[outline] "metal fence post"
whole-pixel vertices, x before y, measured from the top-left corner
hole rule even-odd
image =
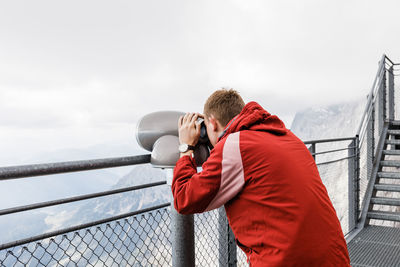
[[[386,118],[386,72],[384,68],[383,71],[382,78],[380,82],[380,87],[378,91],[378,128],[379,126],[378,130],[379,136],[382,131],[384,122]]]
[[[190,267],[195,266],[195,253],[194,230],[194,215],[184,215],[180,214],[174,209],[173,197],[171,203],[171,219],[172,247],[172,266],[177,267]],[[172,185],[173,169],[167,169],[167,184]]]
[[[356,223],[358,223],[360,214],[360,204],[359,206],[360,200],[360,144],[359,135],[356,135],[355,144],[355,150],[356,154],[355,155],[355,180],[356,178],[355,186],[354,191],[355,189],[355,194],[356,212]]]
[[[374,129],[375,119],[374,121],[375,113],[375,109],[373,103],[372,106],[371,116],[368,122],[367,127],[367,175],[367,179],[369,180],[372,174],[373,163],[374,159]]]
[[[356,203],[357,186],[356,184],[357,180],[356,167],[357,163],[357,159],[356,138],[348,145],[348,156],[350,157],[348,163],[348,208],[349,206],[348,213],[348,230],[349,232],[354,229],[357,223],[358,213],[358,200]]]
[[[309,148],[308,148],[311,154],[314,159],[315,162],[316,159],[316,154],[315,156],[316,148],[316,144],[314,143],[313,142]]]
[[[391,66],[388,71],[388,96],[389,120],[392,121],[393,121],[395,117],[394,104],[394,81],[393,66]]]
[[[218,209],[219,217],[218,221],[219,227],[218,225],[219,239],[219,267],[225,267],[227,266],[232,267],[236,267],[237,263],[237,259],[236,248],[235,238],[227,220],[225,209],[226,208],[222,207]]]

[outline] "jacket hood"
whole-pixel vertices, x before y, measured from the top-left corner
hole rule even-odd
[[[244,130],[266,131],[278,135],[282,135],[286,134],[288,130],[285,125],[276,115],[272,115],[261,107],[258,103],[252,101],[245,105],[241,112],[230,121],[225,128],[218,140],[231,133]]]

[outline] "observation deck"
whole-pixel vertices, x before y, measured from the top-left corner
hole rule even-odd
[[[400,266],[400,223],[400,113],[398,92],[395,88],[395,81],[400,68],[383,54],[356,134],[351,137],[303,141],[315,160],[322,178],[338,215],[348,246],[352,266]],[[246,256],[236,245],[223,208],[196,215],[178,215],[169,200],[111,216],[106,213],[103,217],[81,222],[67,227],[41,232],[15,240],[0,241],[0,266],[218,266],[248,266]],[[6,167],[0,168],[0,183],[23,178],[34,179],[35,176],[52,175],[57,179],[57,174],[146,164],[150,163],[151,155],[146,155]],[[106,202],[107,197],[133,193],[151,189],[154,194],[168,188],[166,179],[155,182],[123,187],[100,192],[12,207],[0,210],[0,216],[6,219],[12,215],[75,203],[96,200]]]

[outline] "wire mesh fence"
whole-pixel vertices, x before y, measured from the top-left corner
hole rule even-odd
[[[237,248],[237,266],[240,267],[249,266],[249,265],[247,261],[247,257],[245,253],[238,247]]]
[[[326,188],[327,188],[328,194],[336,211],[336,213],[341,224],[343,233],[345,234],[349,232],[348,217],[349,208],[348,205],[348,174],[347,176],[348,168],[348,160],[343,160],[338,162],[320,165],[318,165],[318,169],[320,173],[321,178]]]
[[[350,231],[349,226],[349,194],[354,192],[349,192],[349,179],[353,179],[349,174],[349,170],[350,162],[355,160],[355,154],[349,150],[355,148],[350,146],[352,140],[344,140],[342,141],[334,141],[315,144],[315,159],[321,179],[327,190],[329,196],[336,211],[339,220],[341,224],[343,233],[346,234]]]
[[[218,243],[219,231],[218,233],[219,228],[218,221],[219,217],[218,210],[212,210],[212,211],[200,214],[196,214],[194,219],[195,221],[195,256],[196,266],[214,266],[218,265],[219,253],[219,241]]]
[[[162,266],[171,265],[172,253],[171,248],[170,215],[169,208],[165,208],[149,212],[102,224],[72,232],[17,246],[2,250],[0,250],[0,266],[113,266]]]
[[[171,218],[170,207],[168,207],[87,228],[5,249],[0,250],[0,266],[112,266],[172,266]],[[195,215],[195,260],[196,266],[226,266],[228,254],[220,251],[226,251],[226,243],[220,242],[220,216],[226,216],[217,210]],[[236,266],[248,266],[246,255],[242,251],[235,243],[230,243],[237,255]]]
[[[195,226],[196,266],[234,266],[248,266],[247,258],[244,252],[235,244],[234,239],[229,242],[224,242],[227,241],[229,225],[226,219],[224,207],[204,213],[195,215]],[[232,265],[228,264],[232,262]],[[234,257],[233,259],[229,257]]]
[[[359,194],[358,209],[361,211],[364,205],[364,198],[372,171],[372,164],[373,156],[371,148],[371,143],[370,145],[371,140],[367,138],[364,138],[361,142],[359,146],[360,147],[359,160],[359,166],[360,164],[359,171]],[[370,149],[368,149],[368,146],[370,146]]]
[[[398,67],[397,65],[393,72],[394,76],[393,78],[394,92],[394,103],[400,99],[400,64]],[[396,105],[395,103],[394,108],[394,119],[396,120],[400,120],[400,105]]]

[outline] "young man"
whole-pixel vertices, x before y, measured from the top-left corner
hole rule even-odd
[[[311,155],[303,142],[292,133],[277,116],[270,114],[254,101],[245,105],[239,94],[233,90],[218,90],[209,97],[204,106],[204,118],[209,138],[213,146],[209,157],[202,167],[202,171],[197,173],[192,149],[197,143],[200,133],[200,126],[196,121],[199,114],[189,113],[179,119],[179,138],[181,145],[181,157],[176,164],[172,187],[175,208],[179,213],[186,214],[200,213],[214,209],[224,205],[229,223],[236,238],[237,245],[245,252],[251,266],[350,266],[347,248],[338,218],[319,175],[318,169]]]

